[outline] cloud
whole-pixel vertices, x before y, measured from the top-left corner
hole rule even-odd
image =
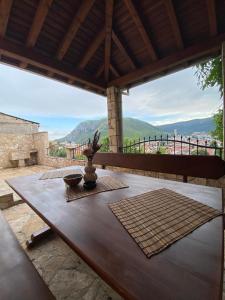
[[[10,67],[4,65],[0,65],[0,79],[1,83],[0,102],[0,110],[11,114],[22,113],[26,115],[59,116],[76,117],[83,116],[83,118],[92,116],[97,117],[106,116],[107,108],[106,98],[59,82],[54,80],[49,79]]]
[[[24,71],[4,65],[0,65],[0,79],[1,83],[0,98],[0,111],[11,114],[21,116],[25,116],[36,121],[40,121],[43,127],[50,131],[52,136],[61,136],[73,129],[78,120],[93,119],[101,118],[107,116],[107,103],[106,98],[71,86]],[[124,116],[136,117],[157,125],[196,118],[202,118],[212,115],[220,103],[220,95],[217,88],[212,88],[202,92],[197,85],[197,80],[194,74],[193,67],[139,86],[130,90],[130,96],[123,96],[123,112]],[[66,120],[74,117],[74,121],[68,121]],[[46,121],[40,117],[49,119]]]
[[[152,121],[159,124],[159,123],[171,122],[196,118],[208,117],[213,114],[221,101],[219,93],[217,88],[213,88],[203,91],[197,86],[197,80],[194,74],[194,69],[188,69],[179,72],[138,87],[130,91],[130,96],[124,99],[123,107],[125,114],[151,120],[157,117],[161,120]]]

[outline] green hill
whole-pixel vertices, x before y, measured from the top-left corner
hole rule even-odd
[[[82,122],[66,136],[56,141],[61,142],[72,142],[79,143],[86,142],[89,138],[93,137],[94,132],[98,129],[101,133],[101,138],[108,136],[108,122],[106,118],[99,120],[91,120]],[[130,138],[135,139],[141,137],[155,136],[156,135],[158,136],[165,133],[164,131],[146,122],[137,119],[131,118],[123,118],[123,126],[124,138]]]
[[[195,132],[202,132],[209,133],[215,129],[215,125],[213,119],[214,118],[205,118],[201,119],[195,119],[187,121],[180,122],[158,126],[159,129],[170,133],[173,134],[175,129],[177,132],[177,134],[186,135],[190,135]]]

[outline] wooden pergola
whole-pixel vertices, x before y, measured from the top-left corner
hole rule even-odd
[[[120,102],[120,91],[189,66],[199,61],[220,53],[222,44],[225,39],[225,2],[220,0],[127,0],[12,0],[0,0],[0,58],[2,62],[24,69],[103,95],[107,95],[107,89],[113,87],[117,88],[117,94],[112,89],[107,98],[114,96],[114,102]],[[114,129],[116,138],[120,136],[121,124],[116,116],[121,116],[121,104],[115,108],[114,118],[117,125]],[[119,142],[116,143],[121,145],[121,137]]]

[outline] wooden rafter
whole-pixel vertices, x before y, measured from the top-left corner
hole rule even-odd
[[[138,30],[146,47],[147,51],[148,51],[150,56],[153,61],[157,60],[157,56],[151,41],[145,28],[137,11],[133,4],[132,0],[124,0],[124,2],[132,18],[134,23],[135,23]]]
[[[89,45],[84,54],[78,66],[79,68],[84,69],[87,64],[95,53],[102,43],[105,37],[105,29],[102,29],[95,38]]]
[[[154,77],[156,75],[169,70],[174,69],[184,63],[189,62],[192,60],[196,60],[213,54],[217,52],[221,47],[221,43],[225,40],[225,33],[220,35],[206,40],[205,41],[187,48],[178,51],[173,54],[145,66],[109,82],[107,86],[114,86],[125,87],[130,86],[134,83],[141,80],[146,80],[146,78]]]
[[[7,27],[9,17],[13,1],[14,0],[0,0],[0,38],[4,37]]]
[[[168,15],[170,19],[170,21],[172,28],[173,33],[176,41],[177,47],[179,49],[183,49],[184,47],[182,36],[180,30],[180,29],[177,18],[174,7],[172,0],[163,0],[163,2],[167,10]]]
[[[55,59],[44,56],[36,52],[34,52],[32,48],[29,48],[15,44],[7,40],[0,39],[0,53],[8,57],[13,58],[22,62],[41,68],[46,71],[54,73],[65,77],[69,79],[72,79],[79,83],[87,85],[97,91],[105,92],[105,86],[99,80],[89,77],[89,75],[81,70],[75,69],[64,64]]]
[[[104,69],[104,64],[103,64],[101,65],[100,65],[96,72],[95,77],[96,78],[97,78],[103,73]]]
[[[27,40],[26,41],[26,46],[29,47],[34,47],[34,45],[35,45],[42,28],[50,7],[53,1],[54,0],[39,0],[39,3],[34,17],[33,22],[30,29]],[[27,66],[27,64],[25,63],[21,63],[20,66],[22,68],[26,68]]]
[[[54,0],[39,0],[38,8],[37,8],[35,16],[33,20],[32,26],[31,26],[26,43],[26,46],[29,47],[34,47],[35,44],[37,40],[43,25],[47,15],[50,7],[53,1]]]
[[[135,64],[128,53],[121,41],[118,37],[114,31],[112,31],[112,38],[114,42],[117,46],[123,56],[125,57],[129,64],[132,69],[135,70],[136,68]]]
[[[115,65],[114,67],[111,63],[110,65],[110,69],[115,76],[117,77],[121,76],[120,75],[116,68],[115,69]]]
[[[216,13],[215,4],[215,0],[206,0],[207,8],[208,12],[209,24],[210,36],[214,36],[217,35],[217,22]]]
[[[110,65],[111,53],[111,49],[112,31],[112,24],[113,12],[113,8],[114,0],[108,0],[106,1],[105,12],[105,64],[104,75],[106,83],[108,81]]]
[[[56,55],[59,60],[62,60],[70,46],[73,40],[81,25],[84,21],[92,6],[95,0],[83,0],[81,1],[81,5],[80,7],[76,13],[72,22],[57,51],[57,55]]]

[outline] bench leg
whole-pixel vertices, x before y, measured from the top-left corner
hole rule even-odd
[[[34,246],[40,241],[48,237],[53,234],[53,232],[51,228],[47,226],[42,229],[32,234],[30,240],[27,240],[26,243],[27,248],[32,248]]]

